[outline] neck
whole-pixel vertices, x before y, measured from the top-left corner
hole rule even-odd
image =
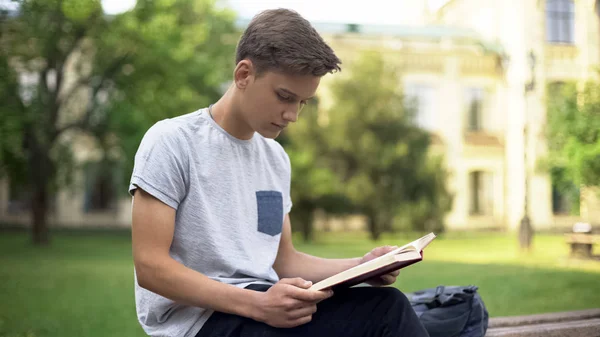
[[[233,93],[233,88],[230,87],[227,91],[211,108],[211,114],[214,121],[232,136],[241,140],[248,140],[252,138],[254,134],[254,131],[243,118],[238,107],[236,106]]]

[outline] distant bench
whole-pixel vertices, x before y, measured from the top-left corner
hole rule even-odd
[[[592,337],[600,337],[600,308],[587,310],[520,316],[498,317],[490,318],[489,326],[485,337]]]
[[[600,235],[597,235],[585,233],[570,233],[565,235],[566,242],[571,245],[571,255],[576,256],[590,258],[593,256],[593,246],[600,243]]]

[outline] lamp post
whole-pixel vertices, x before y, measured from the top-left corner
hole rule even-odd
[[[523,132],[524,142],[524,212],[520,225],[519,232],[519,237],[520,249],[530,251],[533,234],[533,229],[529,215],[529,181],[528,150],[528,116],[529,104],[527,104],[529,100],[528,94],[532,93],[535,89],[536,84],[535,77],[536,56],[531,50],[528,56],[528,61],[531,72],[531,79],[525,86],[525,100],[526,106],[524,118],[524,128]]]

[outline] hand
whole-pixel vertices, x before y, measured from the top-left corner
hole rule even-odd
[[[333,292],[329,290],[321,291],[307,290],[313,284],[300,278],[293,278],[291,279],[282,279],[262,294],[259,301],[255,319],[277,328],[289,328],[301,325],[310,322],[317,309],[316,304],[321,301],[332,296]]]
[[[396,280],[399,274],[399,270],[397,270],[387,274],[371,279],[365,282],[373,286],[383,286],[390,285],[396,282]],[[361,264],[383,255],[393,250],[399,248],[396,246],[381,246],[374,249],[364,255],[360,262]]]

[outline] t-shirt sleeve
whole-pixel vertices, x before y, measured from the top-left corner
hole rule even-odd
[[[188,162],[189,158],[186,154],[186,150],[176,127],[164,120],[156,124],[149,129],[144,136],[135,156],[134,166],[128,192],[133,196],[136,189],[140,188],[176,210],[187,193]]]

